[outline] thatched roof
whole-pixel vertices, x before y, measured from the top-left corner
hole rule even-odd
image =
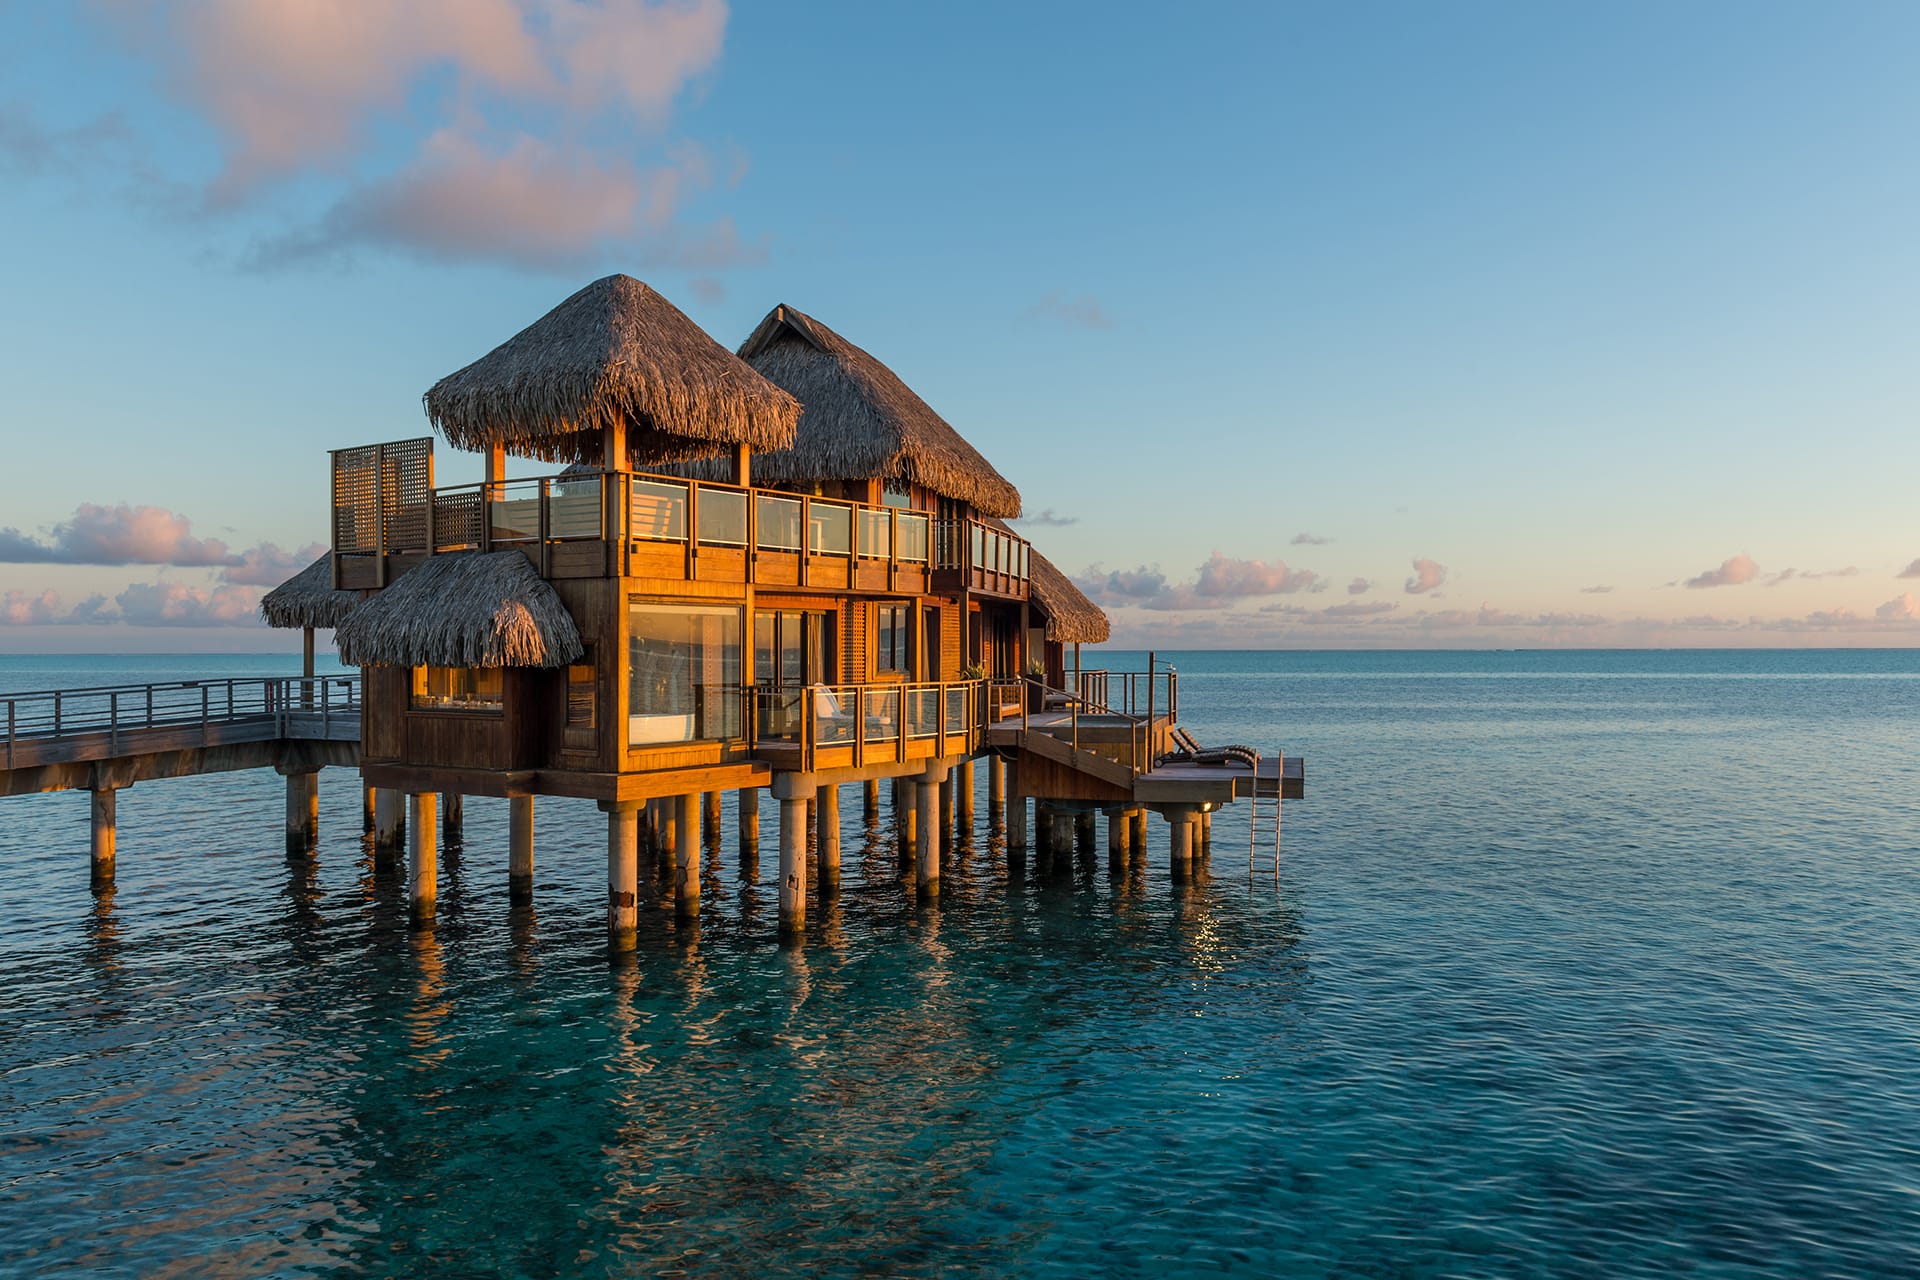
[[[945,497],[967,502],[985,515],[1017,518],[1022,507],[1018,491],[886,365],[811,317],[783,304],[768,314],[740,350],[741,356],[770,381],[796,396],[803,407],[792,448],[755,456],[751,465],[755,483],[803,483],[876,477],[920,484]],[[696,465],[685,469],[704,478],[724,479],[717,467]]]
[[[321,556],[309,566],[263,596],[259,606],[261,614],[269,626],[279,628],[334,628],[362,601],[358,591],[334,589],[332,583],[332,557],[329,553]]]
[[[488,553],[462,552],[430,556],[389,586],[373,594],[336,629],[336,643],[342,660],[353,665],[476,667],[558,667],[579,659],[584,651],[576,624],[555,592],[519,550]]]
[[[1110,638],[1110,620],[1068,577],[1037,551],[1030,554],[1030,602],[1047,617],[1046,639],[1066,643],[1100,644]]]
[[[643,463],[704,457],[744,443],[758,450],[784,448],[793,442],[799,404],[713,340],[674,305],[641,281],[617,273],[588,285],[484,357],[435,383],[423,398],[427,416],[454,447],[481,450],[500,443],[511,453],[553,462],[599,462],[603,457],[603,430],[624,420],[631,459]]]

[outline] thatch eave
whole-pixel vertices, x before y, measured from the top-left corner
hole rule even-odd
[[[597,463],[603,459],[606,431],[624,425],[629,455],[637,464],[708,457],[744,443],[756,450],[782,449],[793,443],[799,404],[710,337],[673,304],[641,281],[617,273],[592,283],[480,359],[436,382],[422,397],[428,418],[453,447],[482,451],[499,444],[512,454],[552,462]]]
[[[368,597],[335,631],[341,659],[353,665],[553,668],[576,661],[585,653],[576,623],[551,585],[541,578],[521,551],[461,552],[430,556],[390,585]]]
[[[361,594],[356,591],[334,589],[332,582],[332,555],[328,553],[264,595],[259,606],[262,617],[270,627],[327,629],[337,627],[361,602]]]

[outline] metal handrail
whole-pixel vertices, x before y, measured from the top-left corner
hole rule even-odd
[[[323,732],[331,732],[335,716],[359,715],[362,686],[358,675],[228,678],[27,691],[0,695],[6,710],[6,767],[12,768],[19,744],[105,733],[113,748],[132,730],[200,727],[204,744],[209,726],[267,720],[283,734],[290,731],[295,717],[319,716]]]

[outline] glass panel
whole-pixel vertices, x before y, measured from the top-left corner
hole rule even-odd
[[[925,563],[928,558],[929,520],[925,515],[901,513],[899,517],[900,560]]]
[[[465,712],[469,711],[498,712],[503,705],[503,675],[499,668],[415,667],[412,672],[411,707],[421,710]]]
[[[828,616],[821,613],[810,613],[805,616],[806,676],[811,682],[824,682],[830,673],[827,659],[828,641]]]
[[[830,688],[824,685],[814,685],[805,694],[811,700],[814,726],[814,740],[817,745],[842,744],[854,741],[858,704],[857,691],[852,687],[845,686]]]
[[[630,536],[636,539],[672,541],[684,541],[686,533],[687,484],[683,483],[636,479],[632,483],[629,524]]]
[[[816,501],[810,504],[809,528],[810,550],[820,554],[849,555],[851,550],[852,512],[850,507],[834,503]]]
[[[595,722],[595,669],[591,663],[583,662],[569,666],[567,676],[566,725],[573,727],[592,727]]]
[[[744,547],[747,542],[747,495],[745,491],[701,486],[698,491],[697,512],[697,537],[701,543]]]
[[[945,728],[949,734],[962,734],[966,731],[968,717],[967,713],[970,690],[963,687],[954,687],[946,690]]]
[[[740,737],[741,611],[736,608],[630,604],[630,710],[627,741],[632,745]]]
[[[984,545],[985,531],[984,527],[976,524],[972,526],[971,555],[970,565],[978,569],[984,565]]]
[[[906,689],[907,707],[907,727],[909,736],[916,738],[933,736],[938,732],[940,711],[939,702],[939,688],[918,686]]]
[[[895,742],[899,736],[900,692],[896,689],[884,689],[868,688],[864,693],[865,735],[867,742]]]
[[[774,677],[777,629],[776,614],[766,611],[757,611],[755,615],[755,682],[762,686],[772,685]]]
[[[761,494],[756,496],[757,544],[760,549],[798,551],[800,547],[800,524],[801,504],[799,500]]]
[[[758,691],[759,720],[758,731],[760,738],[768,740],[796,740],[801,732],[803,700],[807,691],[799,689],[776,689],[763,685]]]
[[[553,539],[594,539],[602,536],[603,528],[601,505],[602,477],[598,474],[559,478],[549,482],[548,534]]]
[[[494,543],[538,540],[539,532],[539,481],[523,481],[502,482],[494,486],[496,497],[487,504],[488,518],[491,523],[491,536]]]
[[[888,558],[891,553],[891,521],[888,511],[862,508],[859,513],[859,555],[877,558]]]
[[[911,489],[907,483],[895,481],[886,481],[883,487],[883,502],[885,506],[895,508],[906,508],[911,506]]]

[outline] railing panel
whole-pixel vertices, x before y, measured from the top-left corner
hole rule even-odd
[[[815,500],[809,504],[809,550],[815,554],[846,556],[852,553],[852,507],[846,504]]]
[[[744,490],[712,487],[703,485],[699,487],[697,529],[698,541],[703,544],[745,548],[748,541],[748,493]]]
[[[911,686],[903,691],[906,702],[906,723],[908,735],[914,739],[935,736],[940,730],[940,689],[936,686]]]
[[[684,542],[687,534],[688,483],[684,482],[653,480],[634,477],[629,505],[629,537],[641,540]]]
[[[484,532],[485,508],[480,487],[436,491],[433,498],[433,525],[436,550],[480,545]]]
[[[898,533],[899,539],[898,558],[906,562],[925,563],[929,560],[930,520],[926,515],[900,511],[898,515]]]
[[[863,557],[882,559],[890,558],[892,554],[891,526],[891,514],[888,510],[862,507],[857,514],[858,538],[858,554]]]
[[[801,505],[800,499],[781,497],[766,493],[755,493],[756,506],[755,515],[757,526],[756,541],[759,549],[777,551],[799,551],[801,547]]]
[[[817,746],[843,745],[854,742],[863,727],[858,720],[858,690],[856,686],[813,686],[807,696],[812,699],[813,742]]]
[[[548,499],[548,537],[557,540],[597,539],[604,536],[605,529],[602,505],[603,482],[600,473],[581,476],[563,476],[551,481]]]

